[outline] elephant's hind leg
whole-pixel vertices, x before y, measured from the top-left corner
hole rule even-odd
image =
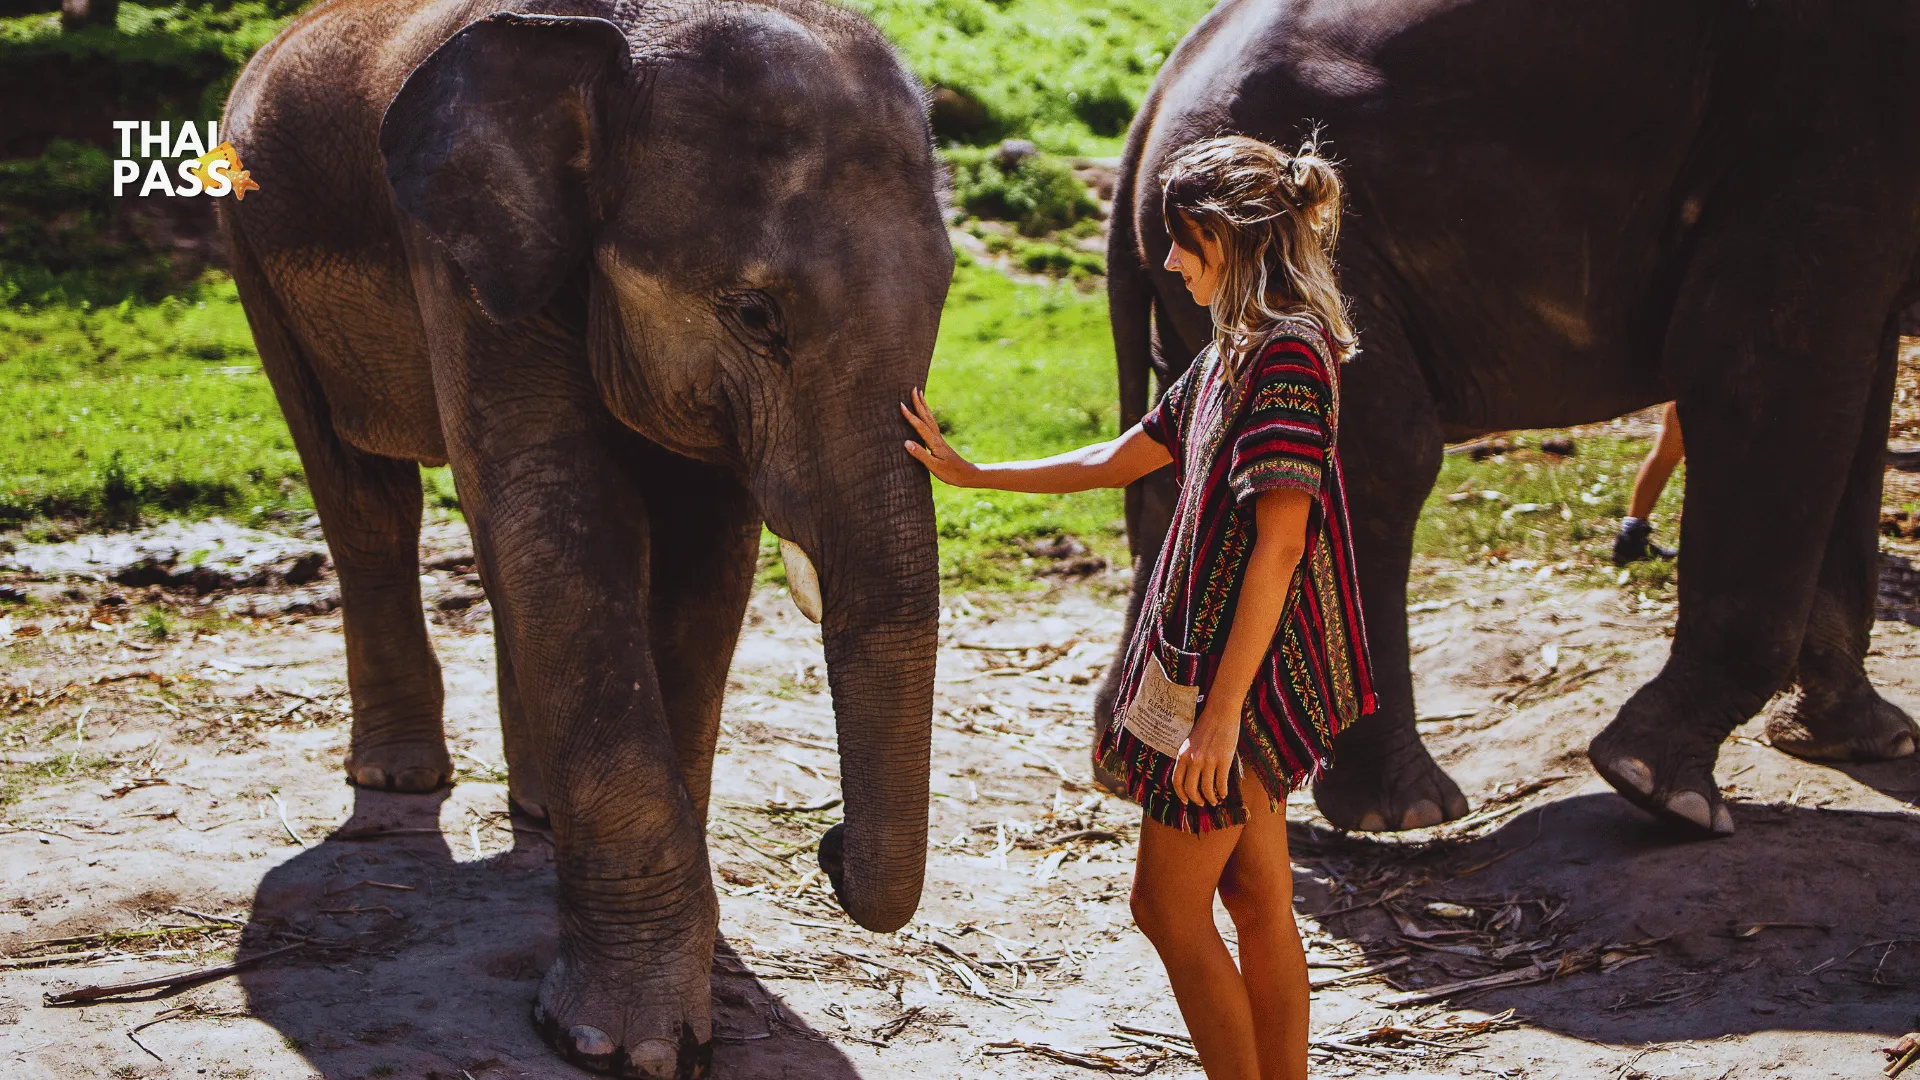
[[[1891,319],[1881,341],[1873,394],[1828,544],[1798,660],[1796,686],[1769,707],[1767,734],[1774,747],[1807,760],[1827,762],[1865,762],[1903,757],[1914,753],[1920,730],[1903,710],[1881,697],[1866,677],[1864,662],[1873,620],[1879,570],[1877,533],[1885,456],[1884,452],[1898,348],[1897,323]]]
[[[760,528],[759,512],[743,483],[723,469],[676,456],[649,444],[639,450],[643,497],[650,508],[649,627],[662,699],[683,777],[698,820],[706,820],[714,753],[728,670],[739,635],[757,563]]]
[[[304,351],[278,315],[279,304],[241,245],[236,245],[235,275],[263,363],[293,435],[339,579],[353,718],[346,768],[349,781],[361,787],[416,793],[435,790],[449,781],[452,769],[442,727],[443,684],[421,606],[418,545],[422,511],[422,491],[417,463],[359,451],[342,440],[334,428],[328,403]]]
[[[1855,37],[1860,49],[1787,50],[1800,67],[1767,74],[1779,125],[1733,160],[1701,219],[1664,343],[1664,361],[1686,431],[1689,461],[1679,573],[1680,609],[1672,651],[1663,671],[1634,694],[1588,748],[1594,767],[1629,801],[1693,837],[1729,836],[1735,827],[1713,774],[1720,744],[1793,677],[1823,582],[1840,600],[1841,615],[1820,620],[1844,642],[1865,629],[1865,590],[1866,533],[1838,518],[1863,515],[1877,482],[1861,477],[1861,449],[1874,412],[1884,438],[1884,325],[1911,258],[1912,191],[1917,167],[1903,135],[1918,118],[1905,98],[1883,100],[1881,88],[1911,81],[1893,71],[1898,61],[1854,62],[1883,54]],[[1816,640],[1810,669],[1820,686],[1834,648]],[[1845,33],[1873,34],[1870,21]]]

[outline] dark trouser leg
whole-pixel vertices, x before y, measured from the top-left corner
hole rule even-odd
[[[1775,748],[1814,761],[1859,762],[1903,757],[1914,752],[1919,729],[1906,713],[1880,696],[1869,683],[1863,666],[1874,616],[1879,570],[1877,535],[1887,433],[1898,348],[1897,322],[1891,319],[1880,343],[1871,400],[1827,545],[1797,666],[1795,687],[1770,707],[1767,732]]]
[[[1455,784],[1433,760],[1416,732],[1406,611],[1406,590],[1415,524],[1442,461],[1442,437],[1435,408],[1408,343],[1391,317],[1374,316],[1361,321],[1366,335],[1364,359],[1345,369],[1339,441],[1378,705],[1377,710],[1343,733],[1336,743],[1334,766],[1315,787],[1316,804],[1327,818],[1341,828],[1378,831],[1428,826],[1465,815],[1467,802]]]
[[[720,468],[679,457],[648,444],[636,448],[645,499],[652,512],[649,617],[655,666],[681,772],[698,820],[705,821],[717,731],[730,663],[739,636],[757,562],[760,521],[754,501],[739,480]]]
[[[421,605],[418,544],[422,512],[422,491],[417,463],[360,452],[342,441],[333,427],[329,406],[304,354],[283,325],[263,314],[278,308],[243,254],[236,262],[236,280],[248,305],[257,348],[292,432],[339,579],[353,721],[346,766],[349,780],[362,787],[422,793],[444,785],[452,773],[442,725],[443,685]]]

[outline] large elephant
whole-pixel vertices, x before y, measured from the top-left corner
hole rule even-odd
[[[1594,766],[1625,797],[1691,836],[1727,835],[1734,827],[1712,773],[1720,742],[1788,685],[1769,721],[1774,746],[1813,760],[1875,760],[1913,753],[1916,725],[1868,684],[1863,665],[1875,600],[1877,517],[1895,363],[1896,315],[1920,282],[1920,67],[1920,4],[1871,0],[1838,17],[1819,0],[1629,0],[1601,5],[1530,0],[1226,0],[1192,31],[1167,62],[1128,136],[1109,251],[1111,311],[1119,359],[1123,426],[1144,412],[1150,368],[1164,388],[1210,335],[1209,319],[1161,267],[1168,245],[1156,176],[1181,146],[1225,130],[1288,143],[1320,124],[1351,185],[1341,262],[1365,351],[1346,369],[1342,445],[1381,709],[1339,739],[1336,766],[1314,791],[1325,817],[1346,829],[1389,830],[1434,824],[1465,813],[1463,797],[1416,735],[1404,602],[1414,526],[1447,442],[1495,430],[1580,424],[1677,398],[1689,451],[1677,632],[1664,670],[1632,696],[1589,748]],[[1156,557],[1172,501],[1171,479],[1157,476],[1128,493],[1129,532],[1144,566]]]
[[[709,975],[718,914],[703,832],[723,686],[751,586],[762,521],[817,568],[825,650],[842,751],[846,821],[823,839],[820,859],[844,908],[866,928],[896,930],[916,911],[924,872],[937,596],[934,519],[927,475],[903,453],[895,405],[925,378],[953,265],[921,90],[870,23],[816,0],[630,3],[607,0],[487,0],[333,0],[302,17],[256,56],[233,89],[224,127],[259,190],[222,208],[237,281],[261,356],[292,429],[340,577],[354,718],[347,774],[359,786],[425,792],[449,781],[440,674],[423,622],[418,576],[419,463],[450,463],[495,618],[501,711],[512,798],[522,810],[550,816],[557,847],[561,938],[534,1010],[545,1037],[574,1062],[637,1077],[700,1075],[710,1057]]]

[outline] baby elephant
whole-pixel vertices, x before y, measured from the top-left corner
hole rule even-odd
[[[423,622],[418,580],[419,464],[450,463],[495,615],[501,709],[512,797],[523,811],[550,816],[557,845],[561,939],[534,1009],[542,1034],[574,1063],[631,1077],[699,1077],[710,1059],[709,973],[718,917],[703,829],[722,691],[754,573],[762,522],[784,539],[794,581],[813,577],[841,740],[846,819],[823,839],[820,858],[845,909],[866,928],[892,931],[914,914],[924,873],[937,598],[936,537],[927,474],[898,449],[907,427],[883,421],[925,377],[953,264],[921,91],[870,23],[812,0],[619,4],[606,0],[524,0],[500,12],[448,0],[336,0],[298,20],[253,59],[234,89],[223,126],[259,188],[221,215],[259,351],[293,432],[340,577],[354,716],[347,775],[358,786],[425,793],[449,781],[440,674]]]

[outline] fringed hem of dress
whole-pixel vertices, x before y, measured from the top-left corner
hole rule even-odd
[[[1273,804],[1283,804],[1290,792],[1317,781],[1331,764],[1331,754],[1290,776],[1265,775],[1260,754],[1239,753],[1229,774],[1227,799],[1212,806],[1186,802],[1174,792],[1171,776],[1174,760],[1135,737],[1115,718],[1097,748],[1100,767],[1123,784],[1119,795],[1141,806],[1146,816],[1165,826],[1196,834],[1245,824],[1247,817],[1241,780],[1242,769],[1252,768]]]

